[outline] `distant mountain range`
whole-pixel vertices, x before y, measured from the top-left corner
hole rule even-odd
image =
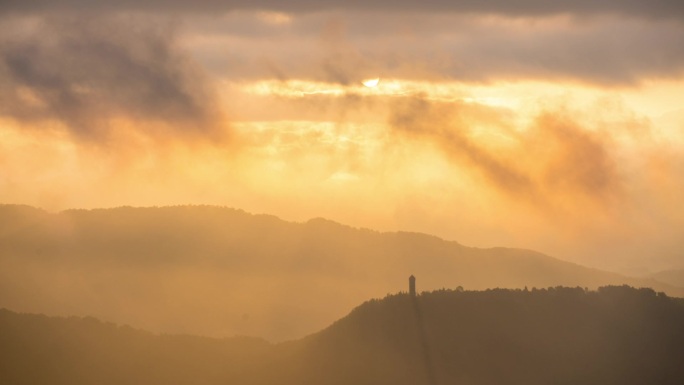
[[[88,318],[53,318],[0,310],[0,384],[35,384],[71,385],[94,384],[199,385],[222,384],[278,385],[351,384],[441,385],[454,384],[492,385],[499,384],[517,385],[576,384],[626,385],[639,384],[678,385],[684,383],[684,300],[667,297],[652,290],[612,286],[589,292],[579,288],[555,288],[536,290],[436,291],[413,296],[404,293],[366,302],[324,330],[298,340],[275,344],[252,338],[216,339],[175,335],[157,335]]]
[[[650,275],[650,278],[676,287],[684,288],[684,268],[682,269],[673,269],[669,270],[661,271],[657,273]]]
[[[672,296],[684,297],[684,288],[672,286],[653,280],[631,278],[566,262],[529,250],[502,248],[472,248],[424,234],[399,232],[387,233],[353,228],[322,219],[314,219],[304,223],[287,222],[269,215],[253,215],[234,209],[204,206],[70,210],[53,214],[33,207],[0,205],[0,306],[18,311],[56,315],[93,316],[158,332],[185,333],[209,336],[252,335],[275,341],[297,338],[322,328],[365,299],[407,290],[407,277],[413,273],[418,279],[418,291],[462,287],[468,290],[562,286],[595,288],[602,285],[627,285],[652,288]]]

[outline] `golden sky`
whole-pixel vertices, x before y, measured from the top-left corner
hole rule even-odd
[[[532,0],[490,2],[458,1],[292,1],[105,2],[65,1],[4,2],[0,7],[0,202],[27,204],[49,209],[195,204],[223,205],[298,221],[319,217],[372,229],[420,231],[474,246],[508,246],[528,248],[582,264],[635,274],[684,266],[684,54],[684,5],[676,1],[632,2],[609,0],[573,3]]]

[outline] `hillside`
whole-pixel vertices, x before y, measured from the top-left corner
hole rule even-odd
[[[300,337],[325,326],[368,297],[380,297],[404,288],[408,274],[418,275],[418,291],[461,286],[469,290],[503,287],[510,288],[564,286],[595,288],[602,285],[627,284],[638,287],[647,286],[674,296],[684,296],[684,290],[653,281],[633,279],[561,261],[530,250],[500,248],[478,249],[416,233],[384,233],[348,227],[321,218],[302,223],[290,223],[268,215],[252,215],[238,210],[215,207],[120,208],[95,210],[70,210],[54,214],[26,206],[0,206],[0,306],[20,311],[56,315],[89,315],[119,323],[135,325],[151,331],[216,336],[251,335],[278,341]]]
[[[391,383],[396,384],[614,384],[676,384],[684,380],[684,327],[684,302],[659,295],[648,289],[638,290],[626,287],[603,287],[597,292],[586,292],[579,288],[553,288],[530,291],[493,290],[478,292],[435,291],[415,298],[405,295],[390,296],[380,301],[371,301],[356,309],[347,317],[309,339],[305,361],[319,370],[302,372],[306,383],[347,384]]]
[[[656,280],[673,286],[678,287],[684,288],[684,269],[672,269],[670,270],[661,271],[650,276],[651,278]]]
[[[224,340],[178,335],[158,335],[124,326],[101,322],[91,317],[81,318],[59,318],[28,314],[18,314],[0,308],[0,384],[184,384],[220,384],[227,378],[235,377],[241,370],[255,362],[262,362],[273,347],[268,342],[252,338],[233,338]]]
[[[156,335],[87,318],[54,318],[0,311],[0,383],[16,385],[42,383],[79,385],[84,384],[218,384],[233,383],[261,385],[280,384],[429,384],[599,384],[603,385],[658,384],[681,384],[684,379],[684,302],[650,290],[625,287],[604,287],[593,293],[579,288],[553,288],[541,290],[436,291],[413,297],[406,294],[391,295],[381,300],[368,301],[324,330],[299,340],[272,345],[259,340],[244,338],[222,340],[184,336]]]

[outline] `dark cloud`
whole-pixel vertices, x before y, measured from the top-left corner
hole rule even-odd
[[[0,115],[9,116],[23,122],[58,120],[65,124],[74,135],[81,138],[98,138],[107,133],[112,119],[123,118],[139,122],[160,123],[178,132],[206,132],[212,129],[216,115],[211,89],[201,70],[176,46],[172,24],[150,18],[130,17],[90,17],[64,16],[41,18],[19,25],[21,29],[0,40],[0,107]]]
[[[645,77],[675,77],[684,73],[684,46],[678,43],[684,40],[684,29],[680,25],[664,23],[647,23],[631,20],[608,19],[595,22],[568,23],[560,28],[549,26],[538,28],[532,27],[515,30],[495,29],[486,32],[477,38],[444,47],[453,53],[454,60],[449,68],[452,75],[471,79],[484,78],[494,75],[519,78],[567,78],[606,84],[624,84],[637,83]]]
[[[647,78],[674,78],[684,74],[684,24],[609,17],[582,19],[569,17],[526,19],[475,17],[459,15],[410,15],[331,12],[296,16],[281,24],[268,24],[256,13],[239,13],[217,17],[186,18],[187,34],[196,37],[187,46],[210,70],[229,79],[280,78],[314,79],[345,84],[376,76],[391,78],[447,80],[479,82],[503,79],[573,80],[604,85],[635,85]]]
[[[32,10],[39,14],[75,14],[76,25],[106,11],[152,11],[156,14],[183,14],[184,28],[180,35],[185,48],[209,71],[231,79],[309,79],[348,84],[370,77],[441,80],[448,79],[471,82],[483,82],[504,79],[576,80],[603,85],[635,85],[645,79],[678,77],[684,74],[684,3],[677,1],[582,1],[568,2],[533,0],[512,2],[448,1],[407,2],[261,1],[154,1],[142,2],[42,1],[0,1],[0,10]],[[117,40],[132,38],[141,25],[109,28],[106,24],[99,26],[96,18],[81,34],[121,46]],[[128,53],[92,50],[89,59]],[[35,53],[47,55],[47,45],[34,36]],[[163,31],[156,30],[151,38],[159,41],[168,40]],[[49,35],[55,29],[58,36],[64,35],[63,26],[42,30]],[[258,10],[293,12],[289,15],[266,14]],[[390,10],[420,10],[441,12],[390,12]],[[17,57],[13,63],[31,70]],[[169,52],[179,58],[178,50],[170,45]],[[93,40],[91,46],[97,49],[101,45]],[[85,43],[76,52],[85,52]],[[5,15],[4,22],[14,17]],[[662,16],[670,20],[653,19]],[[484,13],[500,14],[493,17]]]
[[[288,1],[272,0],[199,0],[195,1],[175,0],[150,0],[146,1],[130,0],[111,1],[67,0],[4,0],[0,5],[0,11],[31,11],[68,9],[73,10],[95,9],[102,10],[142,10],[158,12],[216,12],[238,10],[271,10],[289,12],[306,12],[332,10],[354,10],[390,12],[399,12],[408,11],[482,13],[500,14],[517,16],[558,14],[562,13],[585,14],[597,14],[610,13],[634,15],[640,17],[657,17],[680,18],[684,16],[684,3],[678,0],[586,0],[564,1],[532,0],[502,0],[492,1],[470,0],[425,0],[420,2],[409,0],[292,0]]]

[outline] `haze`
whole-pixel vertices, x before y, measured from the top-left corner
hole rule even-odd
[[[504,246],[534,249],[564,260],[636,276],[683,267],[684,185],[684,4],[674,1],[511,2],[381,1],[273,1],[119,2],[65,1],[3,1],[0,5],[0,202],[36,206],[55,212],[70,208],[204,204],[233,207],[299,222],[319,216],[357,227],[424,232],[479,247]],[[367,87],[362,82],[378,78],[377,86]]]

